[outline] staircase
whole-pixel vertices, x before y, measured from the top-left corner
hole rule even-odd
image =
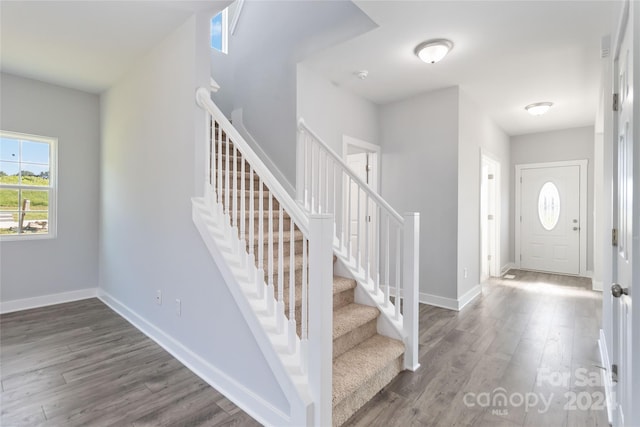
[[[417,356],[417,344],[406,335],[400,305],[391,303],[390,273],[400,275],[400,265],[396,263],[394,272],[389,266],[389,254],[352,254],[360,249],[341,244],[334,234],[338,227],[333,218],[316,207],[321,205],[310,190],[308,204],[304,200],[292,201],[211,101],[209,95],[199,91],[198,101],[212,116],[209,131],[207,170],[207,190],[204,198],[194,198],[194,220],[230,287],[236,284],[238,289],[232,291],[241,309],[248,304],[246,316],[261,325],[254,332],[265,353],[273,354],[272,368],[283,377],[283,389],[301,397],[301,415],[291,414],[290,425],[329,425],[340,426],[405,368],[416,369],[416,355],[406,355],[406,344]],[[371,257],[379,264],[386,257],[386,268],[380,265],[374,275],[387,276],[386,287],[372,279]],[[325,191],[331,179],[316,171],[316,178],[325,180]],[[399,280],[396,280],[395,295],[400,295]],[[313,229],[325,230],[315,237]],[[387,241],[391,233],[387,219]],[[326,381],[328,372],[332,381]]]

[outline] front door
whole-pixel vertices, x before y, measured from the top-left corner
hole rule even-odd
[[[520,268],[532,270],[576,275],[580,274],[580,250],[581,238],[587,234],[581,228],[586,225],[586,219],[581,217],[581,164],[568,164],[544,167],[537,165],[528,166],[524,165],[520,166]]]
[[[628,12],[618,35],[619,45],[614,60],[616,94],[618,94],[618,108],[615,114],[617,162],[617,176],[614,206],[617,211],[617,221],[618,238],[614,274],[614,283],[612,287],[613,339],[614,343],[613,362],[617,367],[617,383],[615,396],[614,425],[619,426],[637,425],[640,420],[634,417],[640,413],[637,400],[634,404],[632,397],[635,385],[638,389],[638,373],[633,372],[631,363],[633,351],[632,320],[632,291],[634,260],[637,264],[639,247],[637,233],[640,225],[638,203],[633,197],[638,195],[638,189],[633,186],[638,184],[638,151],[634,145],[633,112],[634,76],[633,65],[633,37],[634,31],[633,8],[639,6],[633,2],[628,2]]]

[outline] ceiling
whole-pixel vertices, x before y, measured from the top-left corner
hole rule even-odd
[[[599,96],[601,61],[601,38],[611,32],[613,1],[426,1],[376,1],[356,0],[355,2],[379,27],[347,42],[316,54],[304,61],[305,65],[344,89],[379,104],[385,104],[407,98],[423,92],[456,85],[473,100],[509,135],[515,135],[590,125],[594,124]],[[454,42],[454,48],[441,63],[425,64],[414,55],[414,48],[420,43],[431,38],[448,38]],[[523,109],[526,104],[549,100],[555,105],[545,116],[532,117]],[[353,73],[368,69],[369,77],[362,81]]]
[[[2,0],[0,4],[0,67],[2,71],[94,93],[100,93],[112,85],[141,56],[147,52],[196,11],[208,9],[221,10],[230,1],[10,1]]]

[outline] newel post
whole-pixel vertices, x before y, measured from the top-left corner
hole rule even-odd
[[[304,206],[304,193],[305,159],[305,148],[304,121],[299,118],[297,133],[296,156],[296,195],[295,197],[297,202],[302,206]]]
[[[404,330],[406,338],[406,346],[404,360],[404,368],[413,371],[419,369],[418,354],[419,314],[419,257],[420,217],[418,212],[412,212],[403,214],[404,222],[404,234],[403,238],[404,242],[403,253],[403,287],[404,303],[403,310]]]
[[[309,227],[309,314],[308,324],[309,345],[308,349],[309,359],[309,381],[315,404],[314,411],[314,426],[332,426],[332,363],[333,343],[332,339],[333,329],[333,293],[332,288],[333,266],[333,248],[332,244],[333,230],[333,215],[325,214],[310,216]]]

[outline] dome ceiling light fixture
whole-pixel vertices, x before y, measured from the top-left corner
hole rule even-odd
[[[530,114],[533,116],[539,116],[544,114],[553,106],[553,102],[536,102],[538,103],[533,103],[526,106],[525,109]]]
[[[416,47],[414,52],[420,59],[426,63],[436,63],[442,60],[451,50],[454,45],[450,40],[444,39],[431,39],[420,44]]]

